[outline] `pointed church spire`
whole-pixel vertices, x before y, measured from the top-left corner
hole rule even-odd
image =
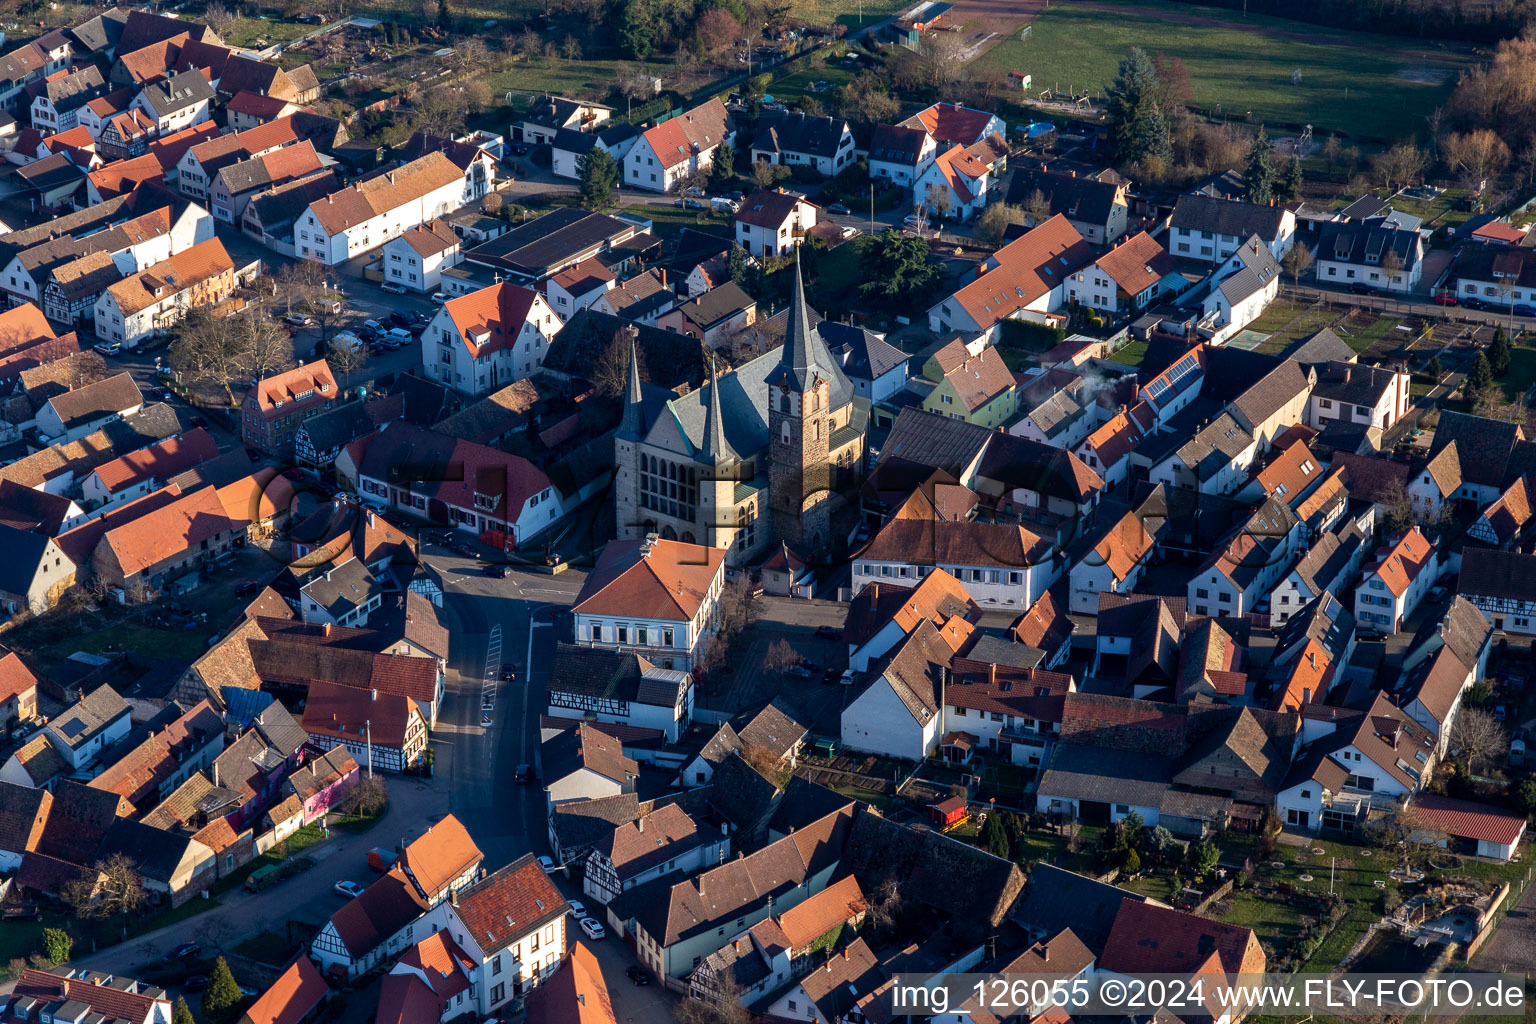
[[[779,365],[769,374],[768,383],[785,386],[799,392],[806,391],[817,377],[833,378],[832,361],[818,333],[812,325],[806,300],[800,261],[800,246],[795,247],[795,260],[793,292],[787,315],[785,342],[781,352]]]
[[[725,437],[724,424],[719,397],[719,380],[713,356],[710,358],[710,392],[705,421],[703,461],[719,468],[739,461],[739,457]]]
[[[628,325],[625,329],[629,339],[629,357],[628,378],[623,416],[617,436],[621,439],[631,441],[640,441],[644,428],[643,420],[642,395],[638,366],[636,339],[638,331],[633,325]]]

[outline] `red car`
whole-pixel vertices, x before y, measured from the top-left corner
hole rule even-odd
[[[1448,293],[1437,293],[1432,296],[1432,303],[1444,306],[1455,306],[1460,305],[1455,295]]]

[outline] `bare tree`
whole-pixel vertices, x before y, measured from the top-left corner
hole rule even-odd
[[[466,113],[461,94],[451,86],[441,85],[424,92],[416,104],[413,113],[413,123],[417,129],[442,138],[454,138],[463,131]]]
[[[1300,278],[1310,271],[1315,261],[1313,254],[1307,245],[1298,240],[1287,253],[1283,261],[1285,269],[1292,277],[1294,285],[1299,285]]]
[[[868,904],[868,912],[871,923],[879,928],[886,928],[892,925],[900,911],[903,900],[903,891],[899,879],[893,875],[880,882],[869,895]]]
[[[464,78],[471,78],[482,73],[488,68],[490,61],[490,51],[483,39],[477,36],[471,36],[460,39],[455,46],[455,58],[459,75]]]
[[[66,902],[74,909],[78,917],[103,919],[121,914],[125,917],[145,903],[146,897],[136,863],[124,854],[116,853],[85,870],[82,875],[66,883],[61,894]]]
[[[321,344],[325,345],[329,341],[331,329],[345,316],[345,294],[341,291],[338,277],[329,268],[315,260],[300,260],[282,267],[276,276],[277,294],[289,312],[298,312],[314,318],[319,328]]]
[[[940,31],[926,33],[922,36],[917,53],[922,74],[928,85],[942,87],[956,80],[963,70],[966,48],[958,33]]]
[[[718,606],[718,625],[701,661],[701,667],[707,671],[716,669],[727,662],[729,653],[742,634],[755,620],[757,614],[755,588],[747,575],[743,574],[723,587]]]
[[[996,246],[1002,243],[1009,227],[1029,223],[1029,214],[1021,207],[1005,203],[994,203],[986,208],[978,219],[974,230],[975,236],[979,241]],[[1037,189],[1034,196],[1041,195]]]
[[[240,369],[253,380],[260,380],[293,366],[293,347],[291,338],[267,313],[260,305],[250,307],[233,317],[231,326]]]
[[[239,18],[237,14],[219,0],[210,0],[205,7],[203,16],[201,20],[210,27],[221,37],[227,37],[237,25]]]
[[[655,93],[653,76],[643,68],[630,65],[622,65],[616,70],[615,79],[619,91],[628,101],[626,114],[630,110],[635,99],[649,99]]]
[[[1456,716],[1449,737],[1449,747],[1452,752],[1466,759],[1469,771],[1475,773],[1480,763],[1486,763],[1507,749],[1507,738],[1501,724],[1488,712],[1480,708],[1462,707]]]
[[[627,326],[615,331],[612,339],[593,365],[590,380],[600,395],[610,398],[617,398],[624,395],[628,384],[630,345]],[[641,374],[644,378],[644,353],[637,348],[635,354],[641,365]]]
[[[1500,136],[1492,130],[1483,129],[1464,133],[1454,133],[1446,136],[1441,145],[1442,155],[1447,165],[1457,173],[1465,188],[1479,194],[1490,180],[1507,168],[1511,158],[1510,149]]]
[[[341,805],[341,809],[346,813],[367,817],[376,816],[388,806],[389,798],[387,785],[381,776],[363,774]]]
[[[560,55],[567,60],[576,61],[582,60],[583,50],[578,39],[573,35],[568,33],[563,39],[560,45]]]
[[[1375,845],[1398,858],[1402,867],[1413,867],[1422,864],[1433,851],[1445,842],[1445,834],[1432,826],[1411,807],[1398,807],[1372,822],[1367,828],[1367,835]]]
[[[178,326],[176,338],[170,350],[168,361],[182,383],[189,385],[210,384],[220,388],[232,399],[231,384],[242,374],[242,354],[240,340],[229,317],[214,316],[208,309],[193,309]]]
[[[673,1017],[676,1024],[748,1024],[755,1019],[753,1014],[741,1005],[741,993],[733,975],[727,973],[712,978],[707,988],[696,984],[688,995],[674,1004]]]
[[[932,211],[935,219],[942,220],[951,208],[952,202],[950,190],[937,184],[930,184],[927,189],[925,197],[926,207]]]
[[[763,666],[767,671],[783,674],[800,664],[801,657],[785,639],[780,637],[771,644],[764,655]]]
[[[743,39],[744,27],[729,10],[721,7],[714,7],[704,12],[694,24],[699,42],[705,52],[718,61],[727,63],[735,51],[736,45]]]
[[[342,376],[344,390],[350,387],[350,375],[364,365],[368,350],[359,342],[355,344],[347,343],[337,343],[333,341],[326,350],[326,359],[334,372]]]

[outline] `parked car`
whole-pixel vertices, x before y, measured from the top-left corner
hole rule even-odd
[[[786,675],[795,678],[804,679],[808,679],[812,678],[813,674],[811,670],[802,665],[797,664],[786,671]]]
[[[121,345],[116,342],[102,342],[94,345],[93,348],[98,352],[106,356],[117,356],[121,351]]]
[[[380,285],[382,291],[389,294],[393,294],[402,295],[407,293],[407,289],[403,285],[393,282],[385,282]]]
[[[291,313],[284,317],[284,322],[290,326],[299,327],[309,327],[315,324],[314,318],[306,314],[300,313]]]
[[[210,977],[203,975],[194,975],[187,978],[183,986],[186,991],[194,993],[204,991],[210,983]]]
[[[1513,315],[1520,317],[1536,317],[1536,306],[1517,303],[1512,308]]]
[[[1372,286],[1364,282],[1357,281],[1349,283],[1348,292],[1360,295],[1369,295],[1374,294],[1375,290]]]
[[[1447,292],[1433,294],[1431,301],[1438,305],[1452,307],[1457,306],[1459,302],[1456,296]]]
[[[819,639],[829,639],[834,640],[841,639],[842,635],[842,630],[837,627],[829,625],[823,625],[816,627],[815,636]]]
[[[394,326],[402,328],[408,327],[414,322],[414,318],[409,314],[405,312],[396,310],[390,313],[388,319]]]
[[[851,212],[846,205],[839,203],[830,204],[826,209],[826,213],[837,215],[847,215]]]
[[[1492,708],[1492,716],[1498,721],[1505,721],[1507,714],[1507,707],[1503,704],[1495,704]]]
[[[245,596],[255,593],[261,589],[262,584],[255,580],[247,579],[238,584],[235,590],[236,596]]]
[[[831,685],[838,681],[840,674],[839,670],[834,667],[825,669],[821,676],[820,682],[824,685]]]
[[[552,858],[545,856],[539,856],[537,859],[540,866],[547,874],[553,874],[559,870]]]
[[[342,880],[335,883],[334,890],[338,893],[350,899],[361,895],[364,891],[362,886],[349,880]]]
[[[508,577],[508,569],[505,565],[497,564],[493,564],[485,566],[485,576],[499,579]]]
[[[364,322],[364,327],[371,331],[382,334],[386,328],[380,321],[373,319],[369,319]]]
[[[580,919],[589,916],[583,902],[579,900],[573,899],[568,901],[569,912],[579,920]]]
[[[604,938],[606,934],[604,926],[593,918],[589,917],[585,917],[579,921],[580,927],[590,940],[596,941]]]
[[[389,329],[385,336],[388,339],[392,339],[398,342],[402,345],[408,345],[414,340],[411,332],[399,327]]]
[[[696,209],[700,210],[704,209],[704,201],[696,197],[688,196],[676,200],[675,205],[684,209]]]
[[[642,987],[650,984],[651,980],[649,972],[644,968],[637,964],[631,965],[626,969],[625,973],[635,986]]]
[[[443,291],[436,291],[431,294],[432,301],[441,304],[447,302],[449,297]]]
[[[162,963],[170,963],[195,957],[200,951],[200,944],[190,942],[181,944],[173,949],[162,957]]]
[[[514,781],[518,784],[529,784],[532,780],[532,775],[531,766],[527,764],[521,764],[516,767],[514,775]]]

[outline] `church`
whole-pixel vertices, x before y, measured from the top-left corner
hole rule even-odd
[[[808,315],[797,252],[794,285],[783,345],[732,370],[711,373],[711,380],[686,396],[642,385],[632,345],[624,414],[615,438],[615,486],[618,536],[634,540],[654,531],[664,537],[726,549],[728,565],[751,564],[782,544],[806,556],[828,551],[835,544],[835,528],[848,522],[848,495],[858,485],[869,413],[868,399],[860,398]]]

